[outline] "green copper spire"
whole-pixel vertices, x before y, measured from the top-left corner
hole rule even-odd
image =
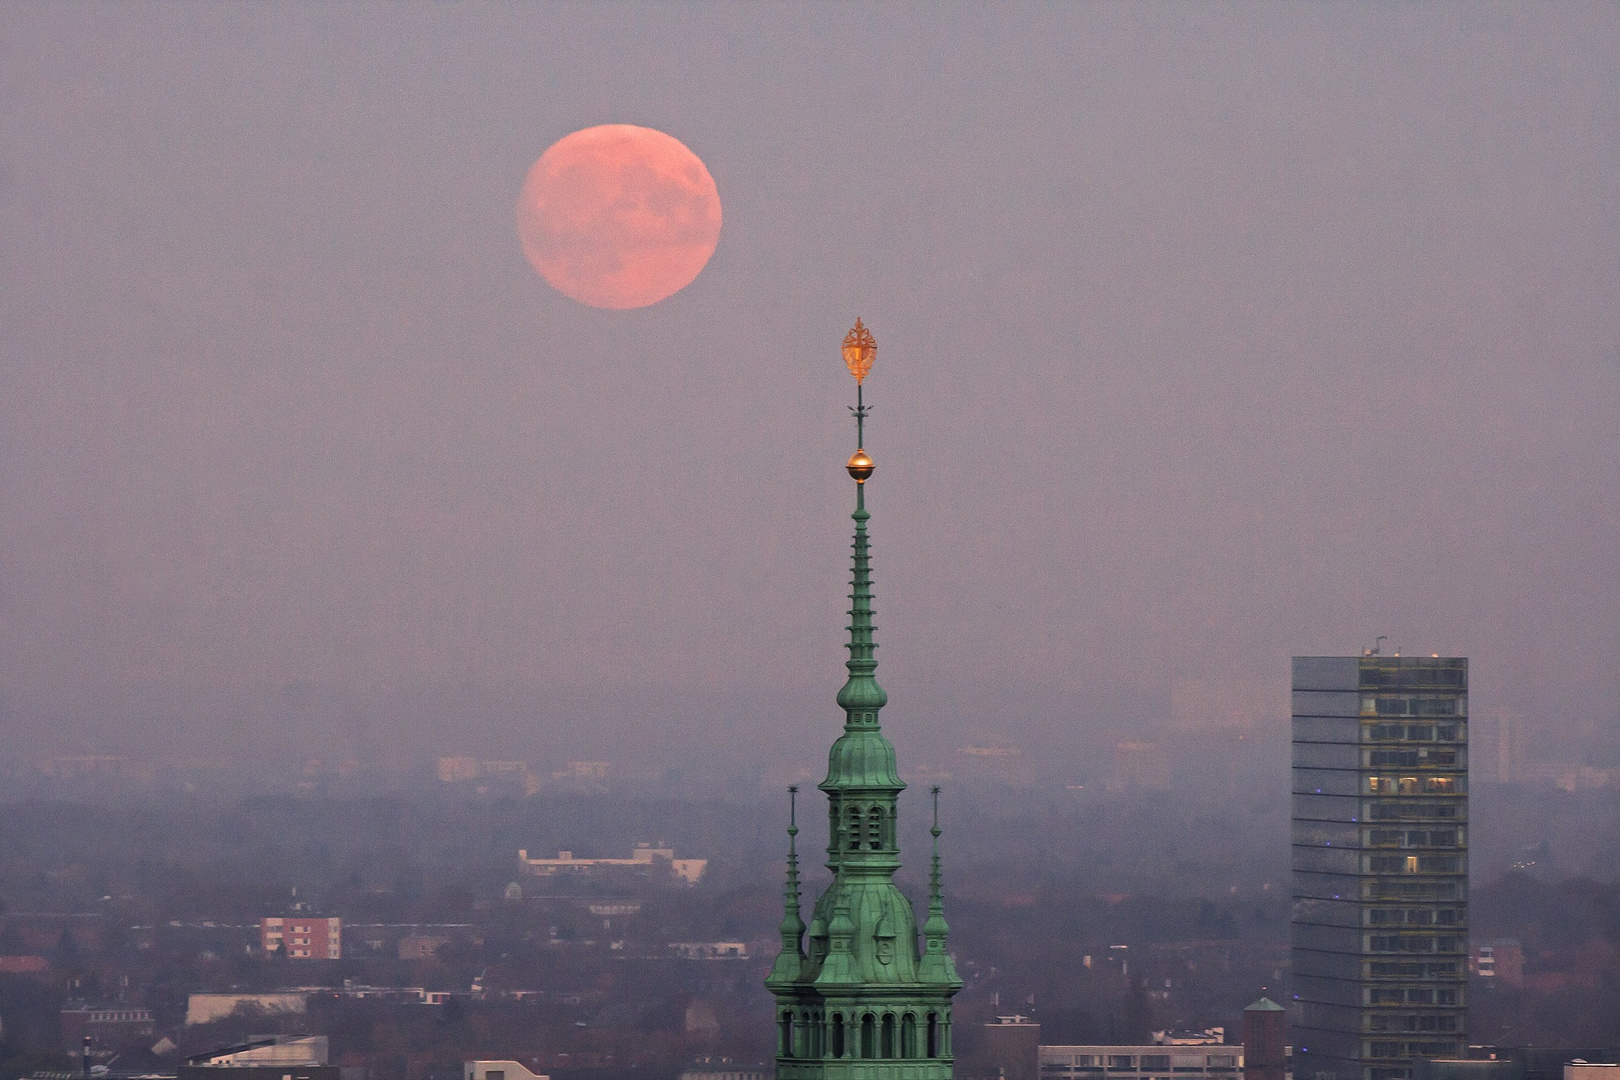
[[[857,505],[852,517],[855,523],[853,546],[853,567],[848,647],[849,657],[845,665],[849,673],[848,679],[838,695],[838,704],[847,712],[846,729],[878,726],[878,712],[887,702],[887,695],[875,678],[877,664],[872,602],[873,598],[867,525],[870,515],[866,509],[864,481],[857,481]]]
[[[925,949],[920,949],[914,908],[892,880],[900,864],[897,837],[897,798],[906,785],[899,778],[894,748],[881,731],[879,715],[888,697],[875,678],[877,663],[865,484],[876,469],[864,446],[864,382],[877,351],[872,335],[859,320],[844,341],[844,358],[857,382],[857,449],[845,466],[856,483],[847,672],[836,700],[845,713],[843,731],[830,749],[826,779],[818,786],[828,796],[828,868],[834,876],[814,905],[807,933],[799,913],[795,815],[790,808],[788,884],[783,896],[782,951],[765,983],[778,1000],[777,1080],[949,1080],[952,1072],[951,999],[961,985],[947,952],[939,869],[937,787],[935,793],[934,847]]]
[[[933,839],[928,917],[923,926],[924,950],[919,967],[920,977],[925,981],[960,987],[961,982],[956,973],[953,962],[946,949],[949,928],[944,916],[940,869],[939,838],[941,831],[939,824],[939,787],[934,785],[931,789],[933,800],[933,822],[930,832]]]
[[[782,948],[768,980],[777,983],[790,982],[798,977],[804,962],[802,940],[806,927],[801,918],[799,905],[800,893],[796,847],[796,795],[799,787],[793,785],[789,787],[790,801],[789,847],[784,895],[784,917],[780,925]]]

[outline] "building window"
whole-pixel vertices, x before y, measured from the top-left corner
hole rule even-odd
[[[916,1017],[908,1012],[902,1019],[900,1031],[900,1057],[908,1059],[917,1057],[916,1034]]]
[[[865,1013],[862,1018],[861,1025],[861,1058],[870,1059],[876,1057],[876,1028],[874,1015],[870,1013]]]
[[[932,1058],[939,1057],[938,1024],[938,1014],[930,1012],[927,1017],[926,1039],[927,1043],[927,1057]]]

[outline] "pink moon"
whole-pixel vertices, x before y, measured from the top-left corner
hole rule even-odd
[[[528,172],[517,205],[518,234],[528,261],[550,285],[568,297],[592,307],[623,310],[652,305],[683,289],[698,276],[716,249],[722,218],[717,186],[704,163],[679,140],[655,129],[618,124],[592,127],[569,134],[549,147]]]

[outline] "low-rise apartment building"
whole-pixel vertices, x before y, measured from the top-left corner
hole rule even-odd
[[[1242,1046],[1229,1045],[1196,1045],[1153,1044],[1135,1045],[1040,1046],[1038,1050],[1040,1075],[1045,1080],[1239,1080],[1244,1063]]]
[[[301,914],[291,916],[262,918],[260,922],[261,947],[266,955],[275,954],[278,949],[284,949],[286,957],[293,959],[341,959],[342,919],[335,917],[318,917]]]

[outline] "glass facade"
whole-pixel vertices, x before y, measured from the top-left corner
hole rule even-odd
[[[1301,1080],[1409,1080],[1414,1059],[1463,1057],[1466,1051],[1467,909],[1467,659],[1370,655],[1359,657],[1297,657],[1293,659],[1292,751],[1292,1009],[1293,1074]]]

